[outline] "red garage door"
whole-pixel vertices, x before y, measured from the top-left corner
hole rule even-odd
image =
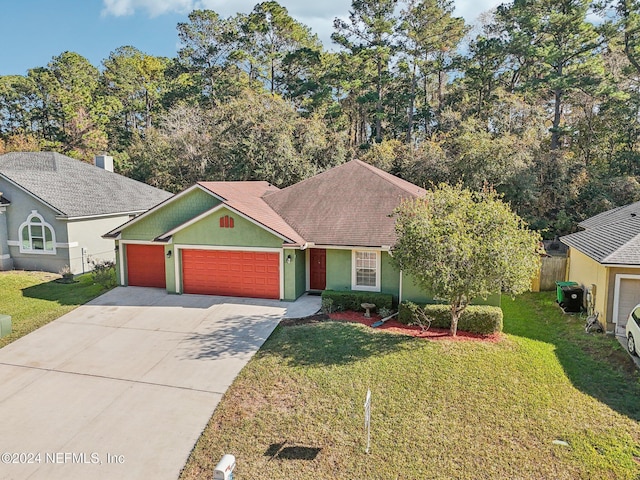
[[[201,250],[182,250],[183,278],[183,289],[185,293],[234,296],[276,299],[280,298],[279,259],[279,253],[235,251]]]
[[[150,245],[126,244],[128,285],[133,286],[140,286],[166,288],[165,263],[164,246],[160,245]]]

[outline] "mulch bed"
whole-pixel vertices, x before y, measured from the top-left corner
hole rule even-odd
[[[386,321],[383,325],[372,329],[393,333],[434,340],[471,341],[481,341],[491,343],[496,343],[502,340],[503,337],[500,333],[488,335],[483,335],[460,331],[458,331],[456,337],[451,337],[448,329],[430,328],[424,332],[417,326],[409,326],[401,323],[394,319]],[[357,323],[370,326],[382,318],[378,315],[372,315],[371,318],[365,318],[363,312],[345,311],[347,312],[336,312],[328,315],[321,313],[316,314],[308,317],[295,319],[284,319],[279,323],[284,326],[288,326],[317,323],[329,321],[337,321]]]

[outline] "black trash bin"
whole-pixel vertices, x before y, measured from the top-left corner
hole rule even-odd
[[[565,312],[570,313],[577,313],[581,312],[583,305],[583,295],[584,293],[582,287],[578,286],[562,286],[563,300],[559,304]]]

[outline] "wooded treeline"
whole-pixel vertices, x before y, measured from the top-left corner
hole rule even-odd
[[[451,0],[353,0],[348,20],[335,19],[332,51],[325,48],[309,28],[294,19],[276,1],[257,4],[251,13],[225,18],[210,10],[196,10],[177,29],[181,47],[176,58],[152,57],[129,45],[117,49],[97,68],[77,53],[65,52],[22,76],[0,76],[0,151],[53,150],[87,161],[103,150],[114,156],[118,172],[174,192],[201,180],[267,180],[281,188],[356,156],[419,185],[461,182],[472,189],[493,185],[528,223],[548,237],[573,230],[578,221],[606,209],[640,200],[640,0],[615,0],[611,3],[587,0],[516,0],[502,5],[473,27],[454,15]]]

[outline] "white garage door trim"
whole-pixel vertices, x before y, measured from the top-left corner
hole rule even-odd
[[[255,247],[218,246],[202,245],[174,245],[175,265],[176,293],[183,294],[182,262],[181,259],[180,250],[186,249],[191,250],[207,250],[230,251],[260,252],[279,253],[279,286],[280,292],[279,294],[280,300],[284,299],[284,285],[283,252],[283,248]]]
[[[615,333],[617,333],[620,302],[620,297],[621,281],[627,279],[636,280],[640,280],[640,275],[634,274],[617,274],[615,280],[614,293],[613,316],[613,322],[615,325]]]
[[[124,286],[125,284],[125,267],[122,265],[126,264],[124,255],[125,246],[129,244],[142,245],[166,245],[168,242],[157,242],[142,240],[119,240],[117,248],[117,252],[120,268],[120,284]]]

